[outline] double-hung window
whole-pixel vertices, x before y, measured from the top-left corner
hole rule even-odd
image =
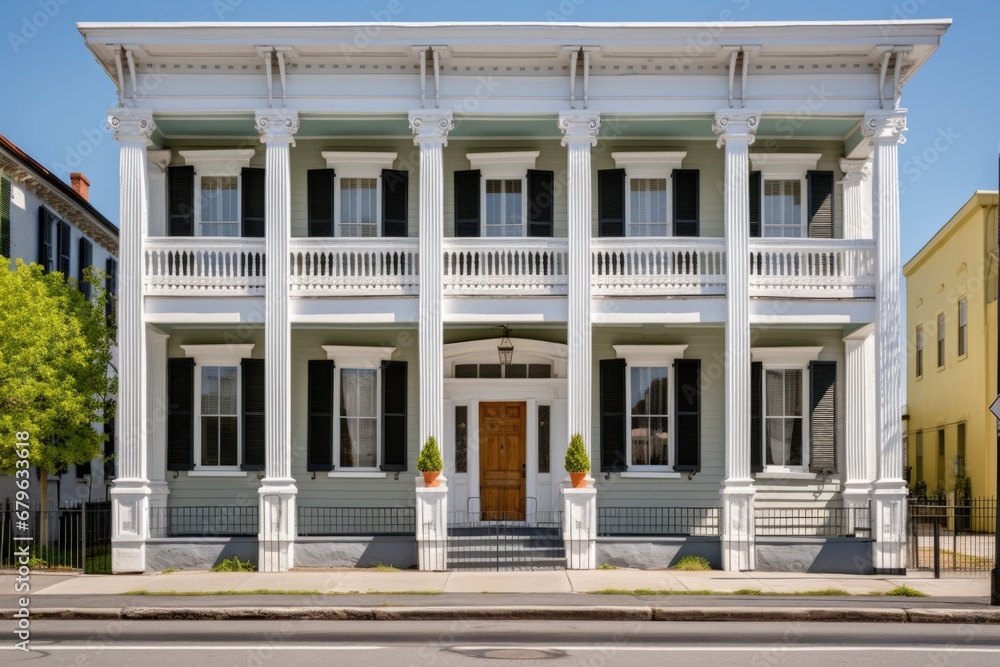
[[[186,164],[194,167],[195,180],[194,215],[195,235],[210,237],[239,237],[241,233],[241,171],[248,167],[255,151],[251,149],[219,149],[215,150],[192,150],[179,152]]]
[[[481,172],[481,205],[482,235],[486,237],[527,237],[527,172],[534,168],[539,151],[522,151],[520,152],[470,153],[466,155],[473,169]]]
[[[767,471],[805,472],[809,467],[810,420],[808,407],[810,380],[810,362],[817,360],[821,347],[752,348],[752,360],[762,364],[761,391],[761,423],[763,442],[763,463]]]
[[[616,152],[612,154],[618,168],[625,170],[626,186],[625,211],[625,234],[630,237],[664,237],[671,234],[671,208],[673,193],[671,188],[673,171],[680,168],[687,152]]]
[[[371,238],[381,236],[380,223],[382,219],[383,182],[382,175],[384,169],[391,169],[398,154],[386,152],[353,152],[325,151],[321,154],[334,174],[337,205],[334,210],[334,227],[336,236],[350,238]]]
[[[915,359],[915,375],[918,379],[922,377],[923,373],[923,367],[924,339],[922,326],[917,326],[915,332],[915,346],[916,350]]]
[[[967,315],[967,298],[961,298],[958,303],[958,330],[957,334],[958,346],[958,356],[961,357],[967,354],[968,338]]]
[[[751,153],[750,158],[753,170],[761,173],[761,236],[767,238],[800,238],[809,236],[808,229],[808,211],[804,201],[805,194],[808,190],[807,173],[815,169],[822,154],[758,153]]]
[[[937,365],[939,369],[945,367],[945,316],[943,312],[937,315]]]

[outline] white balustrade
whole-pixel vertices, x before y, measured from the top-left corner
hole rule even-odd
[[[528,294],[547,295],[566,295],[568,282],[568,253],[565,239],[509,238],[445,238],[444,243],[443,290],[446,295],[492,293],[510,295]]]
[[[673,238],[651,239],[601,238],[591,240],[592,278],[592,292],[594,296],[694,295],[720,295],[725,293],[725,263],[724,238]]]
[[[875,245],[872,240],[843,240],[783,239],[750,239],[750,294],[766,296],[794,296],[802,298],[826,298],[874,297],[876,279],[874,271]]]
[[[418,238],[293,238],[290,244],[290,270],[291,292],[292,296],[319,296],[416,295],[419,289],[418,272]]]
[[[264,291],[265,273],[264,238],[150,237],[144,241],[143,290],[146,295],[261,295]]]

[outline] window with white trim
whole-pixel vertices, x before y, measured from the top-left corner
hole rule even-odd
[[[967,320],[967,298],[961,298],[958,303],[958,356],[963,356],[967,354],[968,337]]]
[[[919,379],[923,374],[923,355],[924,351],[923,332],[922,326],[917,326],[915,333],[916,340],[915,343],[916,348],[915,363],[915,376]]]
[[[937,315],[937,365],[939,369],[945,367],[945,316],[943,312]]]
[[[627,457],[629,471],[669,471],[674,464],[675,454],[669,435],[672,429],[673,379],[671,370],[675,360],[684,356],[687,345],[614,345],[617,356],[626,360],[626,402],[629,412],[628,420]]]
[[[750,153],[750,158],[753,170],[761,172],[762,189],[761,196],[762,207],[761,236],[767,238],[802,238],[808,236],[808,210],[803,204],[803,193],[808,193],[807,172],[815,169],[822,154],[773,153]]]
[[[334,212],[335,232],[338,237],[368,238],[381,236],[382,180],[382,171],[393,167],[397,153],[381,152],[325,151],[320,154],[326,161],[328,169],[334,169],[337,204]]]
[[[665,237],[671,233],[671,219],[670,206],[672,201],[671,175],[674,169],[680,168],[686,152],[614,152],[612,156],[618,168],[626,170],[626,235],[630,237]]]
[[[809,419],[806,413],[806,393],[809,381],[809,362],[817,360],[822,347],[774,347],[770,348],[753,348],[751,352],[753,361],[762,363],[762,421],[765,469],[769,471],[806,471],[809,464]]]
[[[215,150],[187,150],[178,152],[186,164],[195,167],[195,227],[197,235],[208,237],[238,237],[241,233],[241,170],[250,166],[250,161],[255,153],[254,149],[219,149]]]
[[[527,212],[527,171],[534,168],[539,151],[522,151],[518,152],[470,153],[466,155],[473,170],[479,170],[481,174],[481,218],[483,222],[482,235],[486,237],[497,237],[514,238],[527,236],[526,226]]]
[[[198,469],[239,470],[242,462],[241,423],[242,396],[241,391],[241,361],[251,356],[253,344],[217,345],[181,345],[186,355],[195,360],[194,412],[198,420],[195,426],[194,460]]]
[[[334,401],[337,421],[334,431],[334,466],[336,470],[351,471],[379,471],[381,462],[381,419],[382,381],[381,362],[389,360],[395,348],[388,347],[336,346],[322,346],[329,358],[334,361]]]

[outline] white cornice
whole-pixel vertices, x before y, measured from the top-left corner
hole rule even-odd
[[[688,345],[613,345],[618,359],[625,359],[628,366],[670,366],[677,358],[683,358]]]
[[[237,365],[243,359],[250,358],[254,344],[215,344],[213,345],[180,345],[181,349],[185,351],[185,356],[194,359],[197,365]]]
[[[804,347],[760,347],[751,349],[751,359],[755,362],[761,362],[766,365],[790,367],[804,367],[811,361],[816,360],[824,348],[816,347],[802,346]]]

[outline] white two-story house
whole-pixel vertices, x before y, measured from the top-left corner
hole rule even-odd
[[[416,458],[429,435],[443,443],[448,520],[453,526],[562,524],[563,455],[572,434],[581,433],[592,455],[598,561],[663,568],[681,553],[702,553],[718,568],[896,572],[904,570],[905,511],[900,410],[898,147],[907,126],[901,91],[936,48],[950,21],[680,24],[80,24],[82,37],[119,92],[108,119],[121,146],[121,205],[119,475],[114,487],[116,571],[205,566],[223,555],[252,556],[262,569],[416,562]]]

